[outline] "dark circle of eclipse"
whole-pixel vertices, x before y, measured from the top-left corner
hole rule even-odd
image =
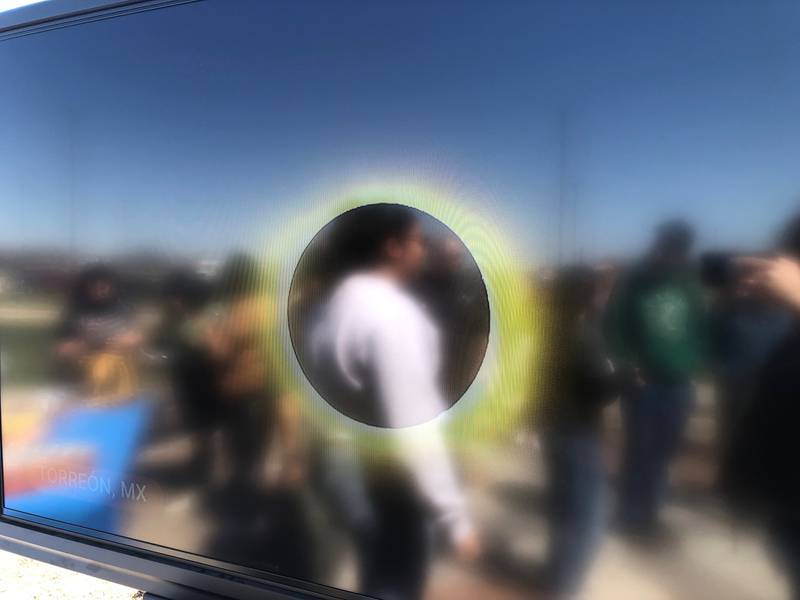
[[[444,404],[443,412],[455,405],[472,384],[483,362],[488,345],[490,326],[490,310],[487,290],[478,264],[460,237],[445,224],[426,212],[402,205],[414,213],[428,240],[428,260],[420,276],[411,289],[412,293],[424,306],[439,330],[441,354],[439,378]],[[367,398],[357,393],[342,393],[324,382],[324,377],[317,375],[313,367],[308,341],[310,330],[332,292],[348,271],[342,265],[342,255],[335,246],[336,234],[359,220],[359,212],[375,204],[369,204],[349,210],[337,216],[321,228],[305,248],[295,268],[290,286],[287,310],[290,337],[295,355],[306,378],[321,397],[338,412],[359,422],[378,427],[388,427],[377,405],[379,398]],[[460,258],[460,265],[448,264],[447,259]]]

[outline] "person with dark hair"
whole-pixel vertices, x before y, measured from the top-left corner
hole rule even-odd
[[[230,474],[237,485],[248,486],[258,481],[263,456],[273,440],[273,435],[278,436],[285,461],[282,465],[286,476],[299,468],[299,444],[294,407],[288,397],[282,394],[274,373],[266,342],[269,331],[275,324],[277,307],[265,290],[257,262],[246,254],[235,254],[226,262],[219,280],[219,297],[221,301],[221,313],[217,322],[212,325],[206,338],[217,379],[216,387],[220,396],[221,407],[217,418],[223,425],[224,436],[230,455]]]
[[[430,420],[442,410],[438,386],[439,332],[416,298],[407,291],[420,273],[426,257],[427,249],[420,222],[415,218],[414,209],[393,204],[376,204],[358,208],[344,215],[332,237],[339,267],[339,281],[334,287],[319,323],[312,330],[311,350],[321,394],[354,419],[373,425],[385,427],[406,427]],[[386,342],[380,353],[368,358],[374,362],[381,361],[374,367],[389,374],[401,365],[419,364],[414,367],[427,376],[425,383],[434,387],[418,402],[407,402],[405,395],[396,398],[397,388],[379,389],[389,384],[388,378],[378,379],[375,373],[361,373],[371,338]],[[350,355],[332,351],[334,342],[341,348],[346,344]],[[393,356],[397,350],[414,351],[414,356]],[[410,339],[405,340],[396,333],[406,333]],[[410,348],[402,348],[398,345],[405,341]],[[388,331],[392,327],[404,330],[400,332]],[[398,344],[390,344],[396,338]]]
[[[791,317],[777,302],[759,295],[743,293],[740,274],[734,255],[729,253],[712,252],[703,256],[702,265],[703,282],[707,288],[711,299],[709,309],[709,370],[713,377],[718,416],[717,427],[717,446],[723,460],[731,441],[731,437],[752,401],[759,374],[766,360],[790,330]]]
[[[298,410],[292,395],[278,380],[277,366],[269,351],[268,341],[274,334],[279,309],[266,288],[261,265],[247,254],[235,254],[225,263],[219,281],[219,315],[207,332],[206,338],[216,380],[215,387],[219,397],[219,407],[214,412],[224,451],[226,471],[225,481],[208,495],[206,502],[216,529],[209,538],[210,553],[241,563],[271,569],[279,565],[282,572],[297,577],[308,577],[311,564],[309,530],[303,503],[296,490],[305,469]]]
[[[778,249],[783,255],[795,258],[800,257],[800,213],[789,220],[789,221],[780,233],[778,240]]]
[[[218,293],[221,299],[226,300],[251,296],[257,293],[260,288],[260,276],[257,262],[248,254],[239,252],[230,256],[224,265],[219,278]]]
[[[348,274],[356,271],[374,268],[384,262],[387,240],[407,240],[410,233],[421,237],[421,232],[415,210],[401,205],[385,203],[378,203],[360,207],[351,211],[340,217],[332,234],[331,246],[336,249],[337,275]],[[410,260],[409,265],[416,275],[421,266],[421,262],[416,262],[412,265]],[[415,256],[417,261],[421,260],[422,249],[417,246]]]
[[[64,316],[58,330],[57,354],[66,368],[81,384],[91,403],[112,403],[130,397],[136,389],[138,379],[136,364],[132,352],[141,344],[142,336],[135,323],[133,310],[121,300],[119,276],[110,268],[104,265],[96,265],[87,268],[79,274],[72,290]]]
[[[193,443],[193,451],[189,473],[193,482],[210,480],[213,472],[212,435],[217,421],[220,399],[214,362],[202,336],[208,322],[204,311],[211,300],[211,286],[198,276],[189,271],[180,270],[173,273],[165,280],[163,292],[163,325],[156,341],[157,346],[164,352],[168,361],[172,392],[181,412],[184,426],[191,436]]]
[[[479,269],[468,249],[455,233],[448,231],[431,244],[428,263],[423,274],[413,287],[413,291],[422,300],[441,333],[441,353],[443,360],[440,378],[446,401],[452,405],[461,397],[472,382],[482,363],[487,345],[490,322],[489,300]]]
[[[380,204],[364,206],[340,217],[342,224],[334,236],[336,252],[340,252],[340,280],[335,286],[310,337],[313,362],[312,380],[322,396],[347,416],[373,426],[401,429],[428,422],[447,408],[438,377],[441,361],[437,327],[408,288],[423,268],[427,246],[416,210],[398,205]],[[474,557],[478,551],[478,543],[446,445],[437,428],[431,429],[423,444],[414,444],[411,438],[400,432],[394,438],[396,450],[387,461],[371,461],[361,467],[371,518],[356,533],[361,573],[361,592],[376,597],[412,600],[423,595],[430,553],[429,530],[433,524],[441,527],[462,557]]]
[[[603,408],[620,394],[628,381],[626,374],[614,368],[605,345],[598,320],[602,306],[596,298],[601,291],[599,275],[589,266],[577,265],[562,269],[556,275],[549,295],[553,319],[550,324],[551,340],[548,346],[548,359],[545,374],[549,382],[541,419],[542,444],[548,480],[549,545],[541,585],[550,597],[571,597],[580,590],[597,549],[604,526],[605,471],[602,460],[601,431]]]
[[[800,292],[800,216],[793,219],[780,239],[779,248],[780,256],[773,258],[738,258],[739,268],[747,274],[740,281],[742,294],[760,296],[780,303],[792,317],[789,332],[768,356],[758,374],[752,399],[733,432],[730,446],[722,466],[722,490],[736,512],[754,518],[765,526],[772,549],[780,566],[787,575],[793,599],[800,600],[800,473],[796,465],[798,450],[797,424],[800,420]]]
[[[668,466],[677,449],[694,397],[693,378],[703,366],[707,349],[706,314],[701,286],[688,260],[694,236],[690,226],[682,220],[665,222],[658,228],[651,251],[642,263],[634,267],[612,296],[607,325],[611,347],[618,362],[636,370],[640,384],[638,390],[624,395],[622,404],[625,435],[625,450],[620,492],[619,523],[621,531],[640,541],[655,541],[666,533],[658,518],[668,477]]]

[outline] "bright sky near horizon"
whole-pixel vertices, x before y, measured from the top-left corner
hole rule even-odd
[[[762,247],[785,218],[800,207],[800,7],[794,1],[699,2],[329,2],[306,0],[288,3],[241,0],[232,11],[224,0],[207,0],[0,42],[0,70],[8,84],[0,103],[0,207],[10,216],[0,222],[0,245],[60,245],[72,236],[80,248],[112,249],[132,245],[188,250],[222,249],[285,212],[365,179],[424,180],[478,199],[484,212],[497,216],[531,258],[552,257],[556,251],[559,196],[576,209],[565,214],[562,239],[568,250],[587,256],[641,251],[658,219],[681,214],[695,223],[703,246]]]
[[[0,0],[0,12],[3,12],[17,8],[41,2],[46,0]]]

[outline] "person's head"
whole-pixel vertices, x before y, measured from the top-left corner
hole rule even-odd
[[[223,267],[219,280],[219,295],[226,300],[248,296],[257,292],[260,285],[259,269],[256,260],[244,253],[235,253],[228,259]]]
[[[596,307],[596,299],[598,288],[598,275],[592,268],[585,265],[573,265],[562,268],[556,273],[552,282],[552,295],[553,305],[560,322],[573,323],[578,321]]]
[[[169,275],[164,283],[163,295],[167,310],[177,314],[192,314],[202,309],[210,299],[210,289],[206,281],[189,271],[179,270]]]
[[[789,221],[786,226],[782,230],[778,240],[778,251],[793,259],[800,260],[800,214],[795,214]]]
[[[441,269],[452,273],[457,272],[462,268],[468,255],[468,251],[458,236],[451,232],[449,232],[444,235],[440,235],[435,246],[435,251],[437,266]]]
[[[423,265],[427,251],[418,211],[410,207],[394,204],[373,204],[357,208],[345,214],[333,246],[341,253],[342,263],[345,270],[368,269],[385,269],[401,279],[411,279],[419,273]]]
[[[687,263],[694,241],[694,231],[689,223],[681,219],[677,219],[663,222],[657,229],[651,255],[652,259],[660,266],[668,268],[681,267]]]
[[[119,282],[117,274],[109,267],[105,265],[95,265],[84,269],[78,276],[72,292],[72,305],[75,310],[92,310],[103,309],[115,306],[119,301]]]

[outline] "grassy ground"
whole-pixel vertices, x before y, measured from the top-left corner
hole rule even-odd
[[[48,380],[50,363],[54,340],[52,327],[31,322],[0,321],[0,361],[3,371],[3,384],[11,386],[16,385],[29,385],[43,382]]]

